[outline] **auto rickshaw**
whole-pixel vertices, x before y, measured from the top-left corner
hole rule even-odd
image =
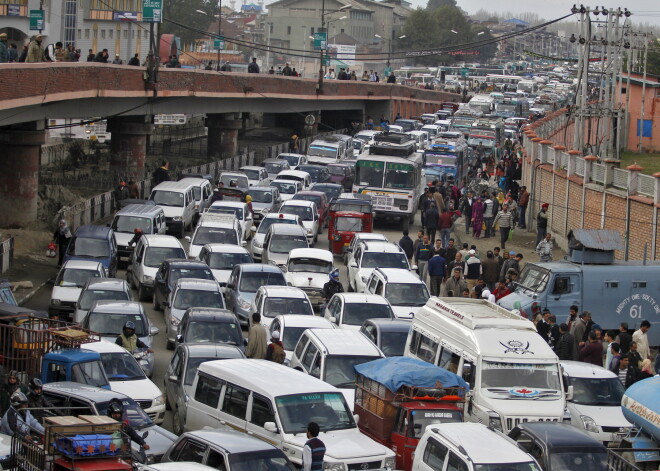
[[[373,225],[373,218],[372,203],[370,198],[341,195],[341,197],[332,201],[330,205],[328,233],[332,255],[342,255],[347,249],[356,233],[361,232],[371,232]]]

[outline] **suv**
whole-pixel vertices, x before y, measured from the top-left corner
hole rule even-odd
[[[83,288],[76,304],[75,314],[73,320],[76,323],[81,323],[94,302],[98,300],[119,300],[132,301],[132,296],[130,288],[125,280],[114,278],[95,278],[89,279]]]
[[[281,159],[287,161],[291,170],[296,170],[297,166],[307,164],[308,162],[307,156],[303,154],[289,153],[282,153],[277,156],[277,159]]]
[[[265,215],[258,228],[252,240],[251,244],[252,254],[255,262],[260,262],[262,258],[264,243],[265,238],[272,224],[296,224],[302,228],[303,226],[302,222],[299,217],[291,214],[275,213],[270,213]]]
[[[392,307],[396,318],[403,318],[412,319],[417,313],[421,307],[425,305],[430,296],[428,289],[423,281],[415,274],[408,270],[396,268],[382,268],[378,267],[373,271],[366,285],[365,292],[383,296],[388,300]]]
[[[220,285],[222,287],[226,286],[227,280],[234,266],[243,263],[253,263],[253,259],[246,248],[237,245],[225,244],[206,244],[201,250],[198,258],[209,266],[213,275]]]
[[[270,178],[265,168],[257,166],[245,166],[238,169],[242,172],[248,177],[248,181],[249,187],[266,185],[270,182]]]
[[[263,286],[258,289],[255,298],[253,311],[258,312],[261,316],[261,322],[267,329],[275,317],[279,315],[314,315],[312,305],[306,293],[302,290],[298,288],[290,286]]]
[[[209,209],[209,213],[216,214],[232,215],[237,219],[240,229],[240,235],[239,240],[248,240],[251,235],[251,230],[253,223],[253,217],[251,212],[247,203],[235,201],[215,201]]]
[[[286,286],[286,281],[283,272],[276,266],[255,263],[253,264],[242,264],[235,266],[230,276],[226,287],[225,296],[227,307],[230,310],[236,315],[242,325],[246,326],[249,325],[249,317],[252,311],[252,307],[256,293],[261,286],[271,285],[276,286]]]
[[[349,291],[364,292],[366,287],[367,282],[373,270],[377,267],[383,267],[410,270],[410,266],[407,257],[401,248],[397,245],[393,243],[380,241],[363,241],[356,246],[353,252],[350,252],[348,256],[348,269]]]
[[[313,201],[299,200],[292,200],[294,199],[284,202],[280,208],[281,213],[298,215],[301,219],[304,227],[306,231],[308,242],[311,247],[318,239],[318,235],[321,230],[321,225],[319,221],[319,213],[316,205]]]
[[[303,190],[303,184],[299,181],[283,179],[276,179],[271,182],[269,186],[277,188],[280,194],[282,201],[290,200],[298,192]]]
[[[271,181],[276,179],[278,174],[283,171],[291,169],[287,160],[275,158],[269,158],[262,161],[261,165],[267,170],[269,178],[271,179]]]
[[[143,235],[138,241],[135,249],[132,255],[131,264],[127,270],[126,275],[128,283],[138,291],[138,299],[145,302],[154,290],[154,279],[163,261],[167,259],[186,259],[185,250],[179,241],[173,236],[161,235]]]
[[[330,182],[331,178],[330,173],[327,167],[323,165],[305,164],[297,166],[297,170],[308,173],[310,176],[312,183],[325,183]],[[311,185],[307,186],[308,189]]]
[[[235,346],[243,351],[247,340],[243,338],[241,327],[235,315],[226,309],[222,309],[198,307],[190,307],[184,314],[179,327],[179,333],[176,339],[178,344],[186,343],[191,344],[196,343],[227,344]]]
[[[63,262],[71,260],[89,260],[102,263],[107,272],[109,277],[115,277],[118,263],[118,251],[113,229],[108,227],[89,225],[83,225],[76,230],[68,245]]]
[[[444,470],[467,471],[477,471],[483,469],[488,469],[524,471],[539,471],[540,467],[532,457],[520,449],[515,442],[501,433],[488,428],[483,424],[466,422],[458,423],[434,424],[427,427],[416,448],[412,467],[412,471],[440,471]]]
[[[289,253],[294,249],[299,248],[309,248],[306,230],[302,227],[291,224],[273,224],[268,231],[264,240],[264,244],[262,262],[281,267],[286,266]]]
[[[328,302],[324,311],[324,317],[339,328],[343,328],[353,330],[359,330],[363,324],[367,319],[393,319],[394,315],[389,302],[384,297],[372,294],[354,293],[338,293],[333,295]]]
[[[88,260],[70,260],[63,263],[55,280],[51,296],[50,304],[48,312],[51,317],[60,316],[71,318],[76,310],[76,305],[81,294],[83,288],[90,279],[97,278],[107,278],[107,273],[101,262]]]
[[[248,194],[252,199],[252,205],[255,225],[268,214],[278,209],[282,202],[278,189],[271,186],[255,187],[257,186],[249,188]]]
[[[298,193],[292,198],[293,201],[298,200],[310,201],[316,203],[319,219],[319,233],[322,233],[324,228],[328,227],[329,221],[329,204],[327,196],[324,192],[320,191],[305,190]]]
[[[180,323],[187,309],[192,306],[197,307],[225,309],[225,305],[224,298],[219,285],[216,280],[187,278],[181,278],[176,281],[168,300],[165,303],[165,326],[167,337],[167,348],[172,350],[180,327]]]
[[[177,281],[181,278],[190,278],[206,280],[214,280],[213,274],[207,264],[198,260],[176,259],[169,259],[163,261],[156,274],[154,283],[153,306],[155,310],[162,310],[163,303],[169,300],[170,294],[173,290]]]
[[[192,259],[197,258],[202,247],[207,244],[214,243],[218,243],[236,245],[244,245],[241,225],[233,214],[221,214],[210,212],[214,209],[209,207],[209,212],[204,213],[200,219],[199,223],[191,237],[187,236],[186,239],[189,243],[188,257]]]
[[[162,208],[153,204],[129,204],[115,214],[111,226],[114,232],[118,248],[118,263],[119,267],[126,266],[129,262],[134,248],[128,245],[135,234],[135,229],[139,229],[145,234],[166,234],[165,214]]]

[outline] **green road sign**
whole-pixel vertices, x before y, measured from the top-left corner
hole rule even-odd
[[[40,31],[44,29],[44,10],[29,10],[29,31]]]
[[[327,46],[327,33],[325,32],[318,32],[314,33],[314,49],[317,50],[325,50]]]
[[[225,42],[224,39],[214,39],[214,47],[215,49],[224,50],[225,46]]]
[[[460,73],[461,77],[465,78],[468,77],[469,71],[469,69],[467,68],[461,68]]]
[[[161,23],[162,21],[163,0],[142,0],[142,21],[146,22],[157,23]]]

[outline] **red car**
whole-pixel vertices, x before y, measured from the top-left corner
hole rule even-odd
[[[292,200],[300,200],[311,201],[315,203],[318,209],[319,221],[319,226],[322,233],[322,228],[327,228],[328,226],[329,202],[325,193],[320,191],[304,190],[306,191],[300,191],[293,196]]]

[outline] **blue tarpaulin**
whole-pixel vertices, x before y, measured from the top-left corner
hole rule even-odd
[[[459,376],[442,368],[423,361],[407,357],[389,357],[354,366],[355,370],[360,374],[387,387],[391,392],[395,393],[404,385],[417,387],[432,388],[439,382],[444,388],[462,387],[469,391],[469,385]]]

